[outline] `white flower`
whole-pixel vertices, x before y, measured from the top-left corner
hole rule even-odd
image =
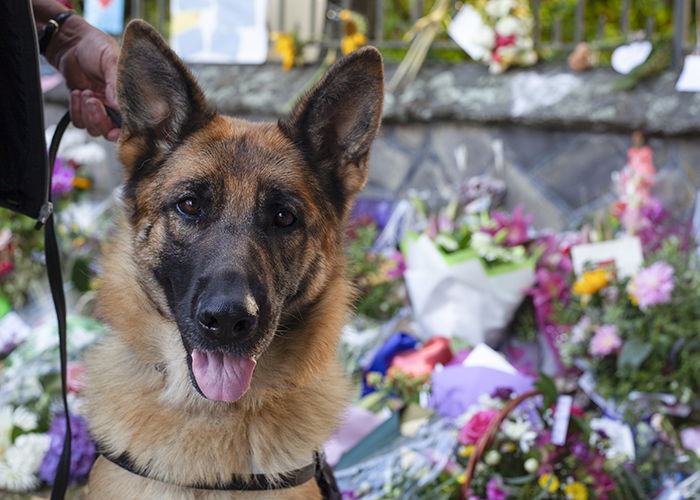
[[[520,55],[520,64],[524,66],[529,66],[534,65],[537,61],[537,55],[536,51],[532,50],[527,50]]]
[[[513,16],[506,16],[499,19],[495,26],[495,31],[500,35],[504,37],[508,37],[513,35],[522,34],[524,28],[523,24],[520,20]]]
[[[12,416],[12,422],[14,426],[19,428],[25,432],[35,430],[38,424],[38,416],[25,408],[20,406],[15,409]]]
[[[10,447],[12,436],[13,420],[12,418],[13,412],[12,408],[8,406],[0,407],[0,460],[4,455],[5,451]]]
[[[490,0],[485,6],[485,10],[488,16],[495,18],[501,18],[510,14],[511,9],[513,9],[516,5],[515,0]]]
[[[524,467],[527,472],[532,474],[536,472],[538,470],[539,466],[539,462],[534,458],[528,458],[524,463]]]
[[[517,420],[512,420],[508,419],[502,423],[501,429],[508,438],[519,443],[520,448],[523,452],[527,453],[536,440],[537,434],[526,420],[518,418]]]
[[[491,450],[485,455],[484,459],[485,463],[491,466],[495,466],[496,465],[500,462],[501,458],[500,454],[495,450]]]
[[[17,491],[27,491],[36,488],[40,483],[39,478],[34,474],[16,470],[4,462],[0,462],[0,490]]]
[[[33,433],[19,435],[12,446],[6,451],[6,461],[12,469],[23,474],[36,474],[49,447],[52,438],[47,434]]]
[[[104,147],[95,142],[89,142],[85,144],[76,146],[66,150],[63,154],[64,160],[72,159],[80,165],[90,167],[98,166],[106,160],[106,153]]]

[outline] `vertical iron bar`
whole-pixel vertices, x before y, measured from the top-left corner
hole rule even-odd
[[[314,40],[315,42],[317,38],[315,32],[316,28],[317,6],[317,0],[311,0],[310,13],[311,11],[310,30],[309,40]]]
[[[596,40],[599,41],[603,40],[605,36],[605,27],[607,20],[606,16],[604,14],[600,14],[597,19],[596,36]]]
[[[533,38],[534,46],[536,50],[539,48],[541,41],[541,29],[540,6],[540,0],[532,0],[533,18]]]
[[[674,26],[672,54],[672,60],[674,68],[679,68],[682,62],[683,55],[684,29],[685,21],[684,23],[685,0],[674,0],[673,20]]]
[[[384,18],[384,0],[375,0],[375,17],[374,36],[375,40],[379,41],[383,40],[384,36],[383,28]]]
[[[649,40],[654,33],[656,27],[655,22],[655,18],[652,16],[648,16],[646,20],[646,24],[645,28],[646,36]]]
[[[142,0],[132,0],[131,5],[131,18],[133,19],[142,18],[143,16],[142,11],[143,13],[142,4]]]
[[[167,38],[167,34],[165,32],[165,0],[157,0],[156,4],[157,26],[158,31],[165,37]]]
[[[579,43],[583,40],[584,36],[584,22],[585,0],[578,0],[576,4],[575,13],[575,23],[574,42]]]
[[[283,32],[285,31],[285,0],[278,0],[277,4],[278,6],[278,20],[277,18],[278,26],[278,31]]]
[[[420,0],[410,0],[410,16],[412,24],[416,22],[419,18],[423,16],[423,2]]]
[[[630,0],[622,0],[622,9],[620,23],[620,28],[624,39],[627,40],[628,38],[630,26]]]

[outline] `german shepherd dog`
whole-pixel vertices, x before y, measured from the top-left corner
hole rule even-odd
[[[91,432],[102,452],[89,476],[88,498],[103,500],[147,499],[320,498],[321,492],[313,478],[300,485],[269,491],[225,491],[205,489],[261,473],[273,483],[288,472],[307,466],[334,429],[351,390],[336,359],[336,347],[353,293],[347,281],[344,252],[344,227],[353,199],[366,182],[369,150],[379,126],[383,95],[383,64],[377,49],[363,48],[339,60],[284,120],[274,123],[255,123],[221,115],[210,109],[189,70],[148,23],[133,20],[126,29],[118,73],[118,98],[124,122],[117,152],[124,167],[124,214],[115,238],[105,248],[98,309],[112,333],[87,356],[86,409]],[[133,471],[116,464],[127,460]]]

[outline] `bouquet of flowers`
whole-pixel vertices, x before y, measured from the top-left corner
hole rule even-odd
[[[530,66],[537,62],[537,57],[532,36],[533,20],[528,3],[524,0],[487,0],[476,2],[476,8],[469,4],[464,4],[452,23],[448,28],[448,33],[469,55],[472,59],[488,64],[490,72],[496,74],[503,72],[513,65]]]
[[[700,395],[700,368],[696,361],[700,355],[697,333],[700,329],[700,317],[697,310],[697,298],[700,293],[700,275],[697,271],[698,259],[694,253],[681,251],[679,241],[671,239],[660,250],[649,257],[645,265],[629,278],[619,278],[612,267],[595,268],[584,272],[574,285],[572,292],[577,297],[560,316],[560,323],[573,325],[561,340],[560,350],[565,363],[577,366],[591,375],[597,391],[605,398],[612,398],[618,403],[626,402],[628,411],[651,413],[654,401],[671,406],[693,404]],[[645,403],[636,407],[629,405],[636,400]]]
[[[594,427],[604,425],[604,421],[595,419],[588,425],[589,417],[581,409],[560,399],[556,404],[539,406],[523,404],[517,407],[507,415],[492,438],[489,448],[477,463],[474,478],[467,496],[470,500],[485,499],[489,500],[528,499],[536,498],[585,500],[590,499],[606,499],[616,487],[610,472],[630,458],[611,449],[611,444],[605,432]],[[458,471],[464,466],[488,427],[515,394],[508,388],[500,388],[490,395],[480,398],[480,403],[469,410],[461,419],[464,423],[459,431],[459,444],[455,459]],[[463,476],[457,476],[457,482],[463,482]],[[560,413],[559,405],[567,409]],[[562,421],[564,433],[560,431]]]
[[[533,217],[523,215],[521,206],[509,214],[499,212],[475,214],[456,214],[454,209],[429,217],[426,228],[422,234],[409,234],[403,244],[406,266],[404,276],[416,319],[428,336],[440,335],[463,338],[474,345],[484,341],[495,342],[521,302],[527,289],[533,284],[536,255],[532,246],[529,225]]]

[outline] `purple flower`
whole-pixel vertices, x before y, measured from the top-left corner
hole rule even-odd
[[[95,459],[96,447],[89,434],[86,420],[82,416],[70,414],[72,444],[69,481],[72,483],[85,481]],[[65,415],[58,415],[53,420],[48,433],[51,437],[51,443],[40,467],[39,477],[48,483],[53,484],[62,450],[65,433]]]
[[[646,268],[641,269],[635,277],[630,282],[628,286],[628,291],[634,303],[639,305],[640,308],[644,309],[651,306],[667,303],[671,300],[671,294],[674,288],[674,268],[665,262],[659,261]]]
[[[582,463],[587,463],[592,459],[591,455],[590,450],[588,445],[580,441],[575,441],[571,446],[571,453],[576,459]]]
[[[57,157],[54,164],[52,179],[52,194],[57,195],[70,191],[73,187],[73,182],[76,172],[59,157]]]
[[[508,492],[501,489],[501,482],[499,478],[492,478],[487,484],[487,500],[505,500],[508,496]]]
[[[500,399],[506,401],[510,400],[511,396],[514,392],[513,388],[507,387],[498,387],[491,393],[490,397],[496,399]]]
[[[597,330],[590,343],[590,354],[598,356],[604,356],[619,351],[622,345],[622,341],[618,335],[616,326],[612,325],[604,325]]]

